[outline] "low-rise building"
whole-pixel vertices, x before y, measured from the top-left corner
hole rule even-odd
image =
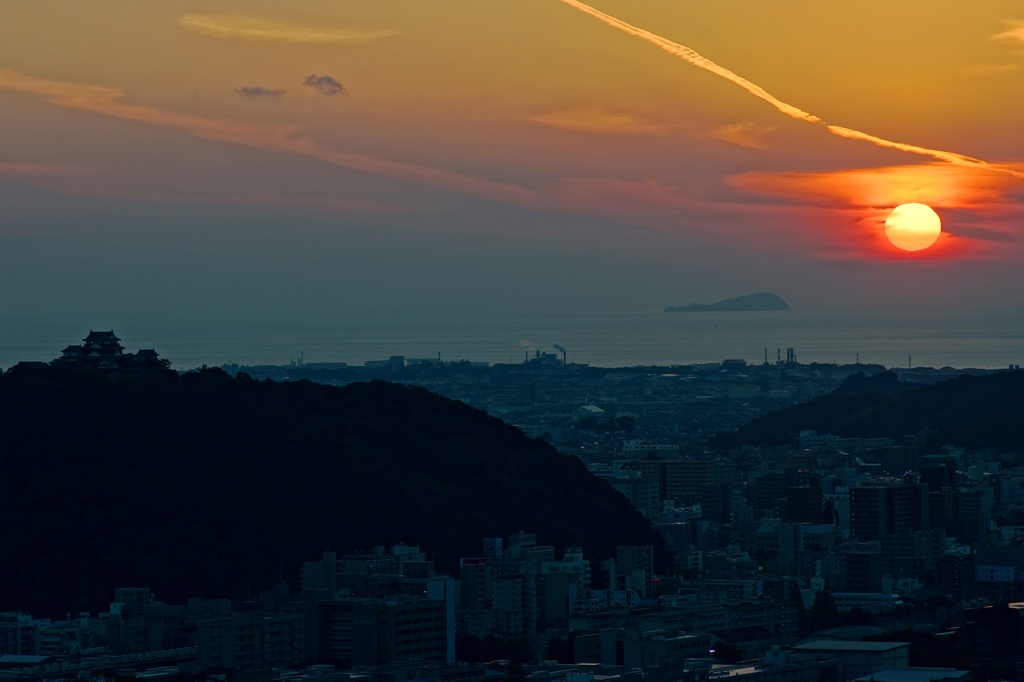
[[[839,661],[837,682],[846,682],[884,670],[904,669],[909,667],[909,643],[889,642],[816,641],[791,647],[791,652],[810,655],[821,658],[834,659]]]

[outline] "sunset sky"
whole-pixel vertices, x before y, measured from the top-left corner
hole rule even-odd
[[[771,290],[798,308],[996,304],[1024,308],[1024,5],[1018,0],[963,2],[867,0],[854,4],[805,0],[685,2],[670,0],[488,0],[261,1],[9,0],[0,23],[0,310],[15,313],[126,315],[143,312],[165,315],[382,310],[650,310]],[[927,203],[941,216],[944,232],[931,249],[908,254],[886,241],[885,218],[901,203]]]

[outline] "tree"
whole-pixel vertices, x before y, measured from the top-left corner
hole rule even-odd
[[[743,655],[741,649],[735,645],[720,639],[714,643],[714,647],[712,651],[712,658],[718,661],[723,661],[727,663],[735,663],[742,660]]]
[[[576,637],[576,632],[570,632],[565,636],[555,634],[549,641],[545,653],[545,659],[550,660],[555,660],[562,664],[571,664],[575,662],[574,641]]]
[[[837,626],[840,621],[838,611],[833,596],[826,588],[817,593],[815,600],[810,610],[808,623],[812,631],[815,631]]]

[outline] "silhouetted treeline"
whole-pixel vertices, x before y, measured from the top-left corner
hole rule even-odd
[[[969,448],[1024,449],[1024,421],[1019,417],[1020,407],[1024,402],[1024,371],[1008,371],[980,376],[965,375],[923,387],[898,382],[893,373],[881,373],[868,378],[860,374],[849,377],[840,388],[831,394],[759,417],[733,433],[717,435],[710,442],[715,447],[727,449],[746,444],[782,445],[793,441],[801,430],[807,429],[847,437],[891,437],[895,439],[927,429],[934,433],[929,438],[929,447],[935,447],[948,443]]]
[[[282,575],[293,580],[302,561],[317,559],[328,548],[341,552],[404,542],[433,551],[440,570],[453,571],[459,556],[479,556],[484,536],[505,536],[521,529],[536,532],[543,543],[581,545],[593,560],[612,557],[616,545],[656,542],[648,522],[604,482],[592,477],[578,461],[467,405],[419,389],[381,382],[359,383],[340,388],[304,382],[260,382],[210,369],[179,376],[171,371],[124,377],[42,368],[15,368],[0,377],[0,506],[4,535],[0,551],[0,610],[25,609],[40,615],[106,608],[115,586],[149,586],[162,601],[180,601],[190,596],[241,596],[271,586]]]

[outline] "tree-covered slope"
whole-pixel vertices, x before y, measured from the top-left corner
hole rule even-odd
[[[895,375],[882,373],[866,379],[862,374],[850,377],[841,387],[831,394],[759,417],[733,433],[719,435],[711,442],[717,447],[728,448],[748,444],[788,444],[804,429],[850,437],[886,436],[895,438],[927,429],[933,433],[929,440],[934,444],[950,443],[971,448],[987,448],[1024,449],[1024,371],[1009,371],[980,376],[964,375],[929,386],[918,387],[897,383]]]
[[[594,560],[610,556],[616,544],[646,544],[655,541],[648,522],[619,495],[576,460],[469,406],[419,389],[381,382],[332,387],[303,382],[275,383],[231,378],[216,369],[182,376],[162,372],[114,380],[98,373],[16,368],[0,378],[0,508],[4,524],[0,608],[49,613],[103,608],[116,586],[149,586],[166,602],[194,596],[236,596],[267,587],[328,548],[345,551],[404,541],[434,552],[440,569],[452,569],[458,557],[479,555],[481,537],[507,535],[520,529],[537,532],[542,543],[582,545]]]

